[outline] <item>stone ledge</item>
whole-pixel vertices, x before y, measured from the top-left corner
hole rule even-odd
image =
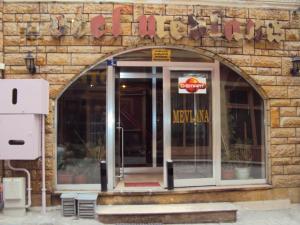
[[[260,185],[250,185],[228,186],[220,186],[208,187],[186,188],[176,188],[173,190],[169,190],[165,189],[152,191],[129,191],[124,190],[122,191],[106,192],[102,192],[101,191],[100,196],[116,196],[121,195],[119,196],[134,195],[163,195],[176,194],[205,193],[218,192],[239,191],[247,191],[264,190],[271,189],[274,187],[271,185],[267,184],[264,184]]]
[[[258,185],[250,185],[228,186],[220,186],[208,187],[186,188],[176,188],[172,190],[163,189],[155,191],[142,191],[144,190],[138,191],[123,191],[103,192],[99,192],[100,196],[116,196],[121,195],[119,196],[130,195],[150,195],[148,194],[155,195],[161,195],[176,194],[203,193],[218,192],[239,191],[247,191],[266,190],[271,189],[274,187],[272,185],[266,184],[260,184]],[[87,191],[78,190],[78,191],[57,190],[53,192],[53,195],[59,195],[63,193],[70,192],[93,192],[93,190]]]

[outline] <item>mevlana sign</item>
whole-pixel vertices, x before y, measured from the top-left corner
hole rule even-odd
[[[259,41],[265,37],[270,42],[274,41],[279,42],[284,39],[283,31],[278,21],[271,21],[265,26],[263,22],[258,20],[254,23],[251,19],[248,19],[245,24],[245,32],[241,33],[240,28],[241,24],[235,19],[231,19],[225,22],[223,32],[219,23],[220,19],[220,13],[216,11],[210,15],[210,26],[207,26],[205,19],[199,19],[190,14],[188,17],[188,21],[185,23],[181,18],[172,20],[165,16],[151,15],[150,16],[142,15],[138,19],[139,24],[138,31],[140,36],[153,38],[156,36],[159,38],[164,38],[170,35],[174,40],[179,40],[185,36],[187,31],[187,23],[189,26],[189,36],[191,39],[198,40],[205,36],[209,36],[213,38],[223,38],[223,37],[229,41],[235,40],[237,41],[242,39]],[[96,38],[100,38],[108,32],[110,32],[115,37],[122,35],[121,20],[121,13],[122,7],[118,7],[113,10],[112,17],[112,28],[108,31],[106,27],[106,21],[104,16],[100,15],[92,18],[90,23],[91,33]],[[169,25],[169,29],[166,31],[166,25]],[[263,28],[265,28],[265,32],[263,32]]]

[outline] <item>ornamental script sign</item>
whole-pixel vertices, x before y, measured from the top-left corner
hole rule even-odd
[[[283,31],[279,22],[275,21],[269,21],[266,25],[261,21],[257,20],[256,23],[249,18],[243,26],[246,28],[244,32],[241,31],[241,23],[234,18],[226,21],[223,25],[223,30],[221,29],[222,25],[220,22],[221,20],[221,12],[215,11],[210,15],[209,20],[210,26],[208,26],[206,20],[203,18],[197,18],[193,15],[189,15],[187,22],[182,18],[177,18],[173,20],[166,16],[153,15],[147,16],[142,14],[138,19],[139,24],[138,27],[138,34],[142,37],[154,38],[156,36],[161,39],[169,36],[176,40],[180,40],[188,34],[191,39],[198,40],[206,36],[214,38],[224,38],[229,41],[233,40],[237,41],[242,39],[259,41],[265,37],[268,41],[272,42],[273,41],[280,42],[284,37]],[[112,17],[112,27],[110,31],[106,27],[106,20],[104,16],[100,15],[91,19],[91,33],[96,38],[100,38],[108,32],[110,32],[115,38],[122,34],[121,24],[120,20],[122,9],[123,8],[119,7],[113,10]],[[266,32],[262,32],[264,28]]]
[[[258,41],[264,39],[270,42],[279,42],[284,39],[284,33],[281,24],[277,21],[272,20],[265,23],[264,21],[248,19],[244,22],[240,22],[234,18],[227,18],[222,15],[221,12],[216,10],[211,13],[207,18],[196,17],[195,15],[179,16],[173,19],[168,16],[158,15],[142,15],[138,17],[138,23],[137,32],[140,37],[152,39],[156,37],[160,39],[167,38],[169,37],[176,40],[179,40],[185,37],[195,40],[199,40],[204,37],[210,37],[216,39],[224,39],[228,41],[238,41],[243,39],[248,40],[253,40]],[[121,17],[123,10],[123,6],[114,8],[112,14],[108,22],[106,16],[100,15],[94,16],[90,21],[86,21],[82,15],[82,7],[78,8],[75,17],[69,21],[67,21],[64,15],[51,15],[51,24],[49,28],[51,35],[56,39],[68,34],[67,29],[70,29],[74,38],[81,38],[85,35],[91,34],[94,38],[100,38],[107,34],[111,35],[116,38],[122,35]]]

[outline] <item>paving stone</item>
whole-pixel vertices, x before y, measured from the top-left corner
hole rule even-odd
[[[238,208],[238,219],[236,223],[207,223],[204,225],[274,225],[300,225],[300,204],[291,204],[286,200],[275,200],[277,201],[240,202],[235,204]],[[49,210],[46,215],[41,215],[39,209],[34,209],[34,211],[30,211],[25,217],[10,217],[0,214],[0,224],[3,225],[83,225],[102,225],[97,220],[93,219],[78,219],[75,217],[62,217],[60,209],[58,207],[54,207]]]

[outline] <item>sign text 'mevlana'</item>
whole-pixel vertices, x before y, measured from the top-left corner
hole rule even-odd
[[[142,14],[138,19],[138,32],[141,37],[148,37],[153,38],[156,36],[161,39],[170,36],[175,40],[179,40],[186,36],[187,31],[190,38],[196,40],[200,39],[207,36],[214,38],[224,38],[229,41],[235,40],[238,41],[242,39],[259,41],[265,38],[270,42],[274,41],[279,42],[284,38],[280,23],[276,21],[271,21],[265,25],[262,20],[254,22],[250,19],[247,20],[245,26],[245,31],[241,33],[241,24],[235,19],[229,18],[224,23],[222,32],[220,21],[221,16],[219,11],[214,11],[209,18],[209,26],[204,18],[197,19],[194,15],[188,15],[188,21],[183,21],[182,18],[171,20],[166,16],[152,15],[147,16]],[[122,7],[118,7],[113,10],[112,15],[112,27],[108,30],[105,17],[101,15],[96,16],[91,19],[90,24],[91,34],[96,38],[100,38],[109,32],[115,37],[122,35],[121,18]],[[71,26],[75,26],[76,33],[72,36],[79,38],[85,34],[85,26],[86,22],[83,21],[81,13],[77,13],[75,20],[77,22]],[[64,16],[56,17],[52,24],[51,31],[56,34],[56,36],[64,35],[64,30],[62,24],[65,24]],[[165,28],[169,25],[168,29]],[[189,30],[187,27],[188,24]]]

